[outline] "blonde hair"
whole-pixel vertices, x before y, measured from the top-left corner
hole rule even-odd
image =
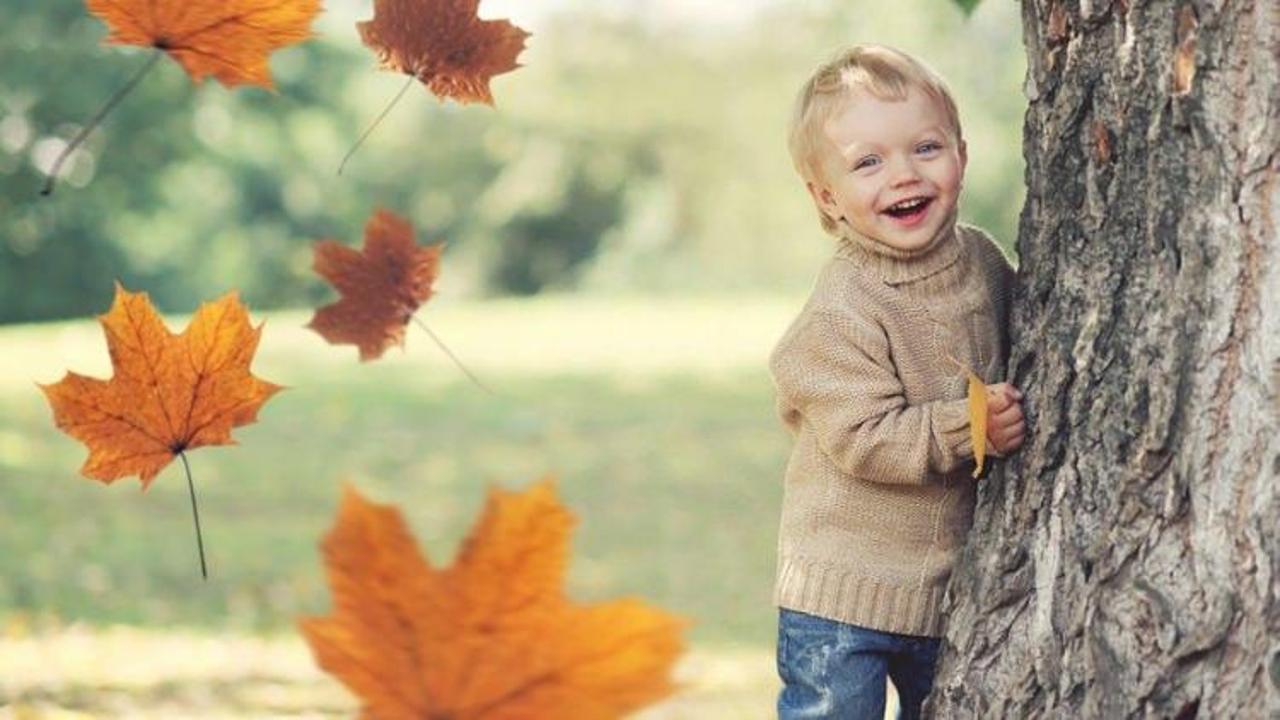
[[[896,49],[881,45],[865,44],[848,48],[818,68],[801,89],[795,101],[788,130],[788,144],[795,168],[805,182],[824,183],[821,156],[827,142],[823,126],[837,106],[855,89],[862,89],[879,99],[889,101],[905,100],[910,89],[918,89],[940,106],[958,143],[962,141],[958,110],[945,81],[934,71],[922,62]],[[838,224],[818,207],[823,229],[832,234],[839,234]]]

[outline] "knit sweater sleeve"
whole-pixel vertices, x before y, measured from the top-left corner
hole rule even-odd
[[[978,250],[978,257],[986,276],[993,303],[993,309],[1000,338],[1001,357],[1007,361],[1010,351],[1010,342],[1009,323],[1011,298],[1016,280],[1016,269],[1003,248],[985,231],[975,226],[963,226],[964,230],[970,233]]]
[[[799,324],[774,354],[770,365],[778,393],[778,409],[786,425],[795,433],[805,426],[814,433],[819,448],[842,473],[871,481],[895,484],[925,484],[930,474],[944,474],[953,471],[973,456],[969,430],[967,398],[910,405],[891,361],[889,342],[883,328],[868,318],[817,311]]]

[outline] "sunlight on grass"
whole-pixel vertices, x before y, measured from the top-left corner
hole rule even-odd
[[[496,376],[560,375],[585,373],[639,376],[672,372],[720,372],[763,367],[770,349],[800,305],[798,299],[773,297],[719,298],[585,298],[548,296],[531,299],[454,302],[439,297],[419,311],[419,316],[473,372]],[[87,320],[0,328],[0,394],[27,391],[35,383],[54,383],[68,370],[94,377],[109,377],[110,367],[102,331],[97,322]],[[321,373],[338,367],[352,373],[359,362],[353,346],[332,346],[303,326],[310,320],[310,311],[259,313],[250,308],[252,322],[266,324],[254,370],[255,374],[289,385],[296,375]],[[402,371],[420,372],[424,382],[455,381],[458,371],[422,330],[410,324],[404,350],[392,349],[376,364]],[[178,332],[186,327],[187,317],[165,317],[170,330]],[[104,297],[103,313],[111,301]]]
[[[316,666],[305,643],[295,636],[212,635],[185,631],[153,631],[119,626],[100,630],[72,627],[54,633],[29,636],[0,636],[0,719],[122,717],[136,718],[353,717],[357,704],[344,686]],[[676,695],[633,716],[637,720],[763,719],[771,717],[776,687],[772,654],[764,650],[700,646],[683,655],[674,674],[681,689]]]

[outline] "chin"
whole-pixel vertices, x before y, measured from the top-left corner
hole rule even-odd
[[[934,236],[939,226],[933,223],[928,223],[916,228],[905,230],[898,228],[890,227],[880,234],[881,241],[902,250],[917,250],[927,246]]]

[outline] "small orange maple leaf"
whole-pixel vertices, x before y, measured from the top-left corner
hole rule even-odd
[[[366,223],[363,251],[357,251],[332,240],[319,241],[314,247],[314,270],[333,285],[341,295],[340,300],[319,308],[308,325],[332,344],[350,343],[358,346],[362,362],[377,359],[392,345],[403,345],[406,326],[420,305],[431,297],[433,284],[439,273],[440,256],[443,245],[420,246],[415,243],[412,224],[389,211],[379,209]]]
[[[267,62],[269,54],[280,48],[311,37],[310,25],[321,8],[319,0],[85,0],[88,10],[108,24],[111,31],[107,42],[152,47],[169,54],[197,83],[210,74],[227,87],[248,84],[273,87]]]
[[[335,603],[331,616],[300,619],[300,627],[322,668],[339,678],[363,701],[363,717],[382,720],[574,718],[580,720],[615,718],[673,692],[669,671],[682,649],[682,620],[632,599],[585,606],[569,603],[562,590],[572,515],[557,500],[550,480],[519,493],[491,490],[485,510],[450,568],[437,570],[421,555],[398,510],[369,502],[348,486],[335,525],[321,544]]]
[[[107,382],[70,372],[58,383],[40,386],[52,407],[56,426],[88,446],[90,453],[81,471],[88,477],[109,483],[121,477],[137,474],[145,490],[157,474],[180,453],[200,446],[233,444],[231,428],[255,422],[258,409],[282,387],[255,378],[248,369],[261,336],[261,327],[251,328],[246,310],[233,291],[215,302],[202,304],[181,336],[169,332],[144,293],[130,293],[117,283],[112,309],[101,318],[115,375]]]
[[[440,99],[452,98],[461,103],[478,102],[493,105],[489,82],[492,76],[516,69],[520,65],[516,60],[529,33],[505,20],[482,20],[477,17],[478,0],[374,0],[374,19],[356,23],[363,42],[378,55],[381,67],[416,77]]]

